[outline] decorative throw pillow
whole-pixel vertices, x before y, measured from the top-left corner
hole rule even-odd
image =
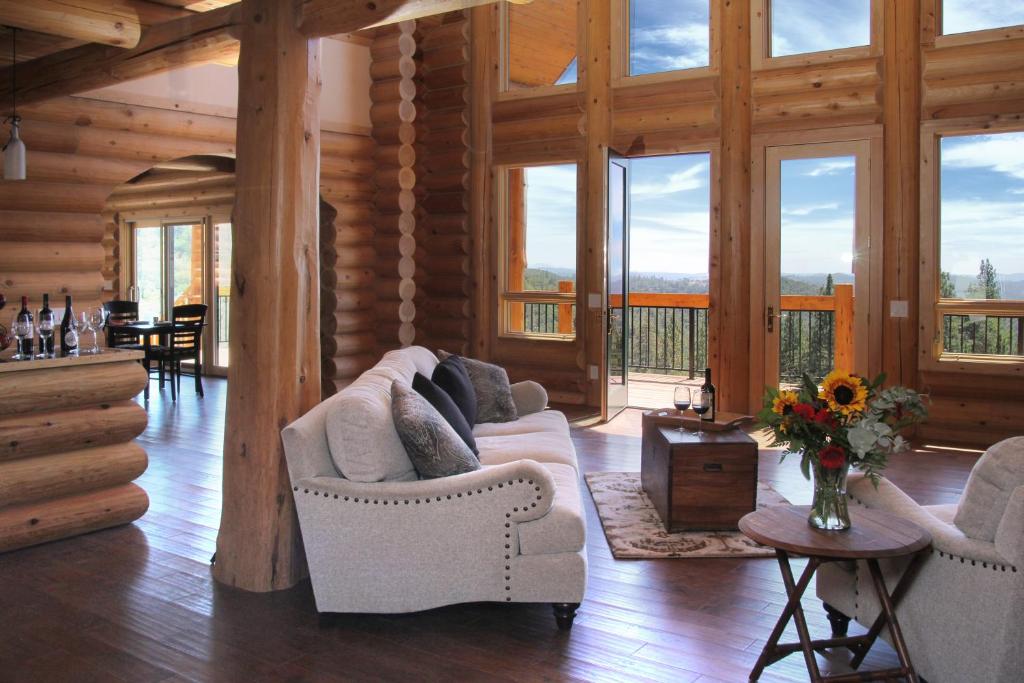
[[[471,428],[477,421],[477,396],[465,365],[460,357],[447,354],[435,368],[430,379],[448,394],[462,413]]]
[[[417,371],[413,377],[412,388],[426,399],[444,418],[475,455],[479,453],[471,427],[461,411],[445,390]]]
[[[518,419],[518,414],[512,395],[508,375],[504,368],[493,364],[466,358],[461,358],[476,394],[477,406],[477,416],[474,424],[510,422]],[[443,361],[452,355],[444,351],[438,351],[438,357]]]
[[[396,430],[414,466],[421,478],[428,479],[454,475],[481,469],[480,463],[466,444],[442,416],[426,399],[401,380],[395,380],[392,385],[392,414]]]
[[[1016,488],[1024,485],[1024,437],[1012,437],[992,445],[973,467],[963,493],[953,522],[967,537],[990,542],[994,541],[1000,523],[1005,513],[1011,496]]]

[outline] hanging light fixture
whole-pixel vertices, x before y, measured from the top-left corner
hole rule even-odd
[[[11,62],[11,77],[12,111],[11,116],[6,119],[5,123],[9,122],[11,127],[9,140],[3,148],[4,164],[4,172],[3,176],[5,180],[26,180],[26,148],[20,137],[20,118],[16,112],[16,28],[11,28],[12,55]]]

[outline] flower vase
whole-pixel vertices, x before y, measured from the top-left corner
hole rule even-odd
[[[814,495],[808,519],[809,525],[818,529],[840,531],[849,529],[851,525],[847,504],[846,489],[849,464],[845,463],[839,468],[828,468],[821,465],[817,460],[812,458]]]

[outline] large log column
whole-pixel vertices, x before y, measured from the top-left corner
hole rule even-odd
[[[294,3],[271,0],[243,0],[240,61],[233,266],[234,288],[230,319],[231,353],[225,435],[223,507],[214,574],[218,581],[249,590],[266,591],[290,587],[305,576],[306,570],[279,430],[315,405],[320,399],[318,213],[319,141],[319,40],[309,40],[298,32]]]

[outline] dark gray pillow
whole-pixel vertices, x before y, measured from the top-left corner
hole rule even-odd
[[[463,363],[467,370],[476,395],[478,411],[475,424],[490,422],[497,423],[516,421],[519,417],[512,395],[508,375],[504,368],[493,364],[462,357]],[[443,361],[452,355],[440,349],[437,356]]]
[[[400,380],[394,380],[391,387],[392,399],[392,415],[397,433],[420,477],[426,479],[455,475],[480,469],[481,465],[470,449],[440,413],[423,397],[408,384]]]

